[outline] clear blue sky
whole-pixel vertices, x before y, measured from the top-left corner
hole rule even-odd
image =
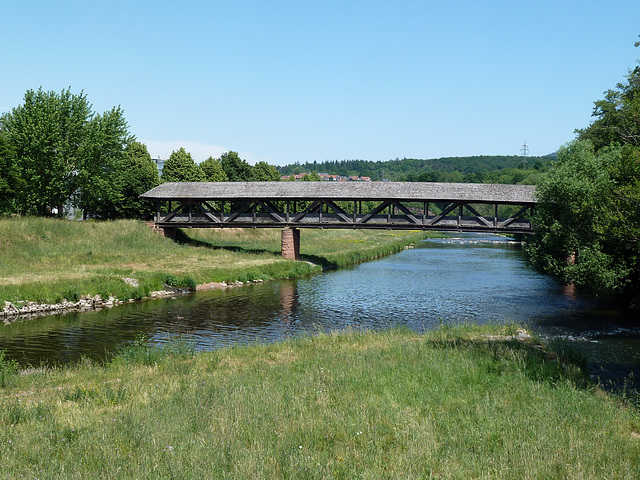
[[[148,145],[151,156],[164,158],[183,145],[198,162],[232,149],[253,164],[261,160],[277,165],[317,160],[423,158],[493,154],[519,155],[526,140],[531,155],[546,155],[574,138],[574,129],[588,125],[594,101],[621,81],[640,56],[640,49],[633,46],[640,33],[640,0],[437,1],[376,0],[218,1],[59,1],[5,0],[0,8],[0,114],[22,103],[28,89],[84,91],[97,113],[121,105],[133,135]]]

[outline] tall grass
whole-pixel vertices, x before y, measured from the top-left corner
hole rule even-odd
[[[380,333],[363,332],[305,337],[271,345],[257,345],[196,354],[188,349],[145,347],[141,341],[105,367],[90,364],[22,375],[0,393],[0,470],[6,478],[236,478],[549,478],[636,478],[640,477],[639,412],[590,384],[580,369],[551,360],[540,349],[514,341],[486,341],[481,336],[495,328],[456,327],[420,335],[401,328]]]
[[[113,296],[122,300],[143,298],[153,291],[163,289],[168,278],[177,279],[180,286],[188,286],[210,282],[228,282],[278,279],[303,276],[320,270],[320,266],[337,266],[397,251],[407,244],[425,236],[417,233],[332,231],[302,232],[302,258],[311,262],[294,262],[280,257],[280,230],[192,230],[182,234],[179,242],[173,242],[154,233],[142,221],[74,222],[64,220],[32,217],[0,218],[0,302],[34,301],[42,303],[58,303],[64,298],[71,301],[85,295]],[[137,287],[125,282],[127,278],[137,280]]]

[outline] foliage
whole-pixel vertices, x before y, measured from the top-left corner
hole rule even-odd
[[[626,77],[626,83],[618,83],[615,89],[606,90],[604,99],[595,102],[592,116],[596,118],[587,128],[576,130],[580,138],[590,140],[597,150],[612,144],[630,144],[640,147],[640,66],[636,66],[634,70],[630,71]]]
[[[601,296],[624,294],[631,297],[637,295],[640,252],[640,211],[638,207],[639,193],[638,177],[640,154],[635,148],[615,146],[603,148],[597,152],[589,140],[576,140],[559,151],[557,163],[537,189],[539,202],[534,219],[536,234],[526,249],[532,262],[539,270],[553,274],[566,283],[571,282],[584,289]]]
[[[351,160],[298,163],[280,167],[281,176],[307,172],[320,172],[328,174],[346,176],[366,176],[375,181],[385,180],[396,181],[416,181],[486,183],[527,183],[525,179],[546,169],[553,159],[554,155],[543,157],[497,156],[449,157],[434,159],[419,159],[407,158],[384,161]]]
[[[174,275],[170,274],[165,276],[165,284],[171,287],[181,288],[185,288],[191,290],[196,290],[197,285],[194,279],[190,276],[186,276],[179,278]]]
[[[553,274],[565,282],[573,282],[576,286],[600,296],[622,296],[632,305],[636,305],[640,296],[640,67],[627,76],[628,82],[605,92],[605,99],[595,102],[594,115],[597,119],[588,127],[578,131],[579,138],[558,152],[558,161],[538,187],[539,204],[535,218],[536,234],[527,249],[531,261],[539,270]]]
[[[18,191],[24,190],[24,185],[19,173],[18,167],[14,151],[5,134],[0,129],[0,213],[10,212],[15,210],[15,197]]]
[[[132,142],[126,147],[119,174],[121,178],[121,193],[119,203],[116,207],[117,217],[122,218],[136,218],[145,219],[153,216],[154,206],[153,202],[140,198],[140,195],[153,188],[160,183],[157,167],[147,150],[146,145],[138,142]]]
[[[229,181],[237,182],[238,181],[252,181],[252,167],[244,160],[240,158],[237,152],[230,151],[221,155],[220,161],[223,169],[227,176]]]
[[[206,181],[205,175],[200,166],[195,163],[190,153],[186,152],[182,146],[179,150],[172,152],[169,158],[164,164],[161,177],[161,182],[199,182]]]
[[[85,217],[94,216],[106,218],[116,218],[124,216],[121,208],[127,194],[135,196],[135,192],[125,192],[125,185],[134,180],[130,175],[135,173],[127,170],[130,165],[126,152],[126,148],[133,140],[128,131],[128,127],[120,108],[115,108],[102,115],[96,115],[92,123],[90,148],[86,153],[85,163],[88,167],[77,173],[82,186],[78,196],[77,206],[84,210]],[[128,201],[138,201],[137,197]]]
[[[60,93],[46,92],[41,88],[37,91],[30,90],[26,92],[23,104],[4,114],[1,121],[3,133],[14,151],[18,171],[25,187],[16,192],[15,207],[19,212],[32,214],[47,215],[56,207],[62,215],[62,207],[72,199],[77,204],[93,204],[95,198],[109,197],[112,193],[110,177],[127,144],[133,140],[120,108],[115,108],[102,115],[93,114],[86,96],[82,93],[75,95],[68,88]]]
[[[314,171],[309,174],[304,175],[302,179],[302,181],[321,181],[321,178],[318,173]]]
[[[252,167],[251,180],[254,181],[279,181],[281,176],[276,167],[273,166],[263,161],[257,163]]]
[[[205,175],[206,181],[211,182],[225,182],[229,180],[225,172],[219,159],[215,159],[212,157],[210,157],[200,164],[200,166]]]

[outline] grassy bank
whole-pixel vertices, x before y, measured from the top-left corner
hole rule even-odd
[[[203,283],[266,280],[303,276],[318,271],[323,267],[340,266],[399,251],[407,244],[424,238],[425,234],[416,232],[303,230],[301,237],[301,252],[303,259],[313,263],[285,260],[280,255],[280,231],[271,229],[231,230],[189,230],[181,233],[179,244],[156,234],[141,221],[81,222],[29,217],[0,219],[0,302],[27,300],[42,303],[56,303],[63,299],[75,301],[82,295],[100,295],[104,298],[137,299],[147,296],[151,291],[162,290],[168,279],[177,285],[192,286]]]
[[[83,364],[62,369],[7,375],[7,385],[0,390],[0,468],[5,478],[155,478],[507,478],[636,478],[640,477],[639,412],[590,385],[579,368],[554,361],[542,350],[517,341],[487,341],[485,333],[511,333],[512,327],[459,327],[442,329],[419,335],[406,330],[325,335],[295,339],[272,345],[259,345],[195,354],[188,345],[177,343],[160,350],[139,342],[106,366]]]

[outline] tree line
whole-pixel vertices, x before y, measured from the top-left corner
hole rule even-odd
[[[600,297],[625,300],[628,305],[637,307],[640,299],[640,66],[635,66],[615,88],[605,91],[604,99],[594,102],[593,114],[594,120],[588,127],[576,130],[577,138],[559,150],[554,167],[542,178],[537,187],[539,204],[534,219],[535,235],[527,248],[529,259],[540,271],[554,275],[565,283],[571,283]]]
[[[184,148],[174,151],[164,165],[161,176],[145,145],[137,141],[130,131],[121,108],[115,107],[101,114],[94,112],[85,93],[75,94],[68,89],[58,93],[41,89],[26,91],[23,104],[0,116],[0,213],[15,213],[27,215],[62,215],[71,208],[80,209],[85,217],[110,218],[149,218],[154,209],[151,203],[138,196],[165,181],[279,181],[280,175],[276,168],[262,161],[252,167],[235,152],[229,151],[217,158],[209,158],[198,165]]]
[[[369,177],[375,181],[387,180],[391,181],[473,183],[524,183],[533,184],[537,182],[541,173],[547,170],[555,158],[555,153],[544,156],[529,157],[515,156],[493,156],[447,157],[435,159],[421,159],[407,158],[384,161],[350,160],[296,163],[279,168],[283,176],[307,172],[327,173],[331,175]]]

